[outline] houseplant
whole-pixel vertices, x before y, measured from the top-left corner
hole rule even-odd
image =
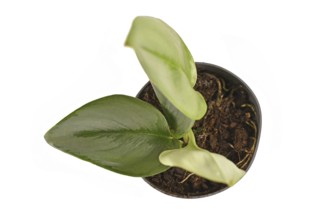
[[[196,141],[195,134],[201,132],[197,125],[206,117],[210,118],[209,113],[219,107],[225,96],[222,92],[230,89],[231,97],[239,96],[247,90],[230,82],[225,78],[220,78],[214,82],[217,87],[216,94],[211,94],[218,101],[206,100],[203,95],[194,88],[198,83],[196,65],[188,49],[177,33],[163,21],[150,17],[137,17],[133,22],[131,29],[126,40],[125,45],[133,48],[142,66],[150,80],[150,84],[138,95],[143,100],[123,95],[112,95],[91,102],[79,108],[60,121],[45,134],[46,141],[51,145],[65,152],[115,172],[132,176],[149,177],[150,183],[157,181],[155,175],[161,175],[172,167],[178,171],[180,167],[190,174],[179,182],[186,183],[191,176],[214,183],[232,186],[243,177],[248,166],[252,160],[257,145],[260,129],[254,120],[260,117],[260,113],[257,102],[242,102],[240,107],[248,110],[243,111],[252,136],[247,138],[247,132],[241,132],[243,136],[238,132],[233,138],[244,139],[244,143],[238,142],[239,147],[227,142],[225,148],[233,148],[237,153],[239,160],[236,164],[224,155],[204,149],[198,146],[201,136]],[[211,135],[207,141],[211,147],[219,145],[221,141]],[[182,195],[174,193],[175,196],[186,197],[195,194],[185,191]],[[227,100],[229,106],[238,104],[232,100]],[[240,149],[244,149],[245,157],[241,158]],[[235,121],[229,121],[231,126],[236,128]],[[203,64],[197,64],[198,69],[203,68]],[[212,78],[212,73],[204,74]],[[204,195],[200,191],[196,196]],[[155,105],[150,105],[147,101]]]

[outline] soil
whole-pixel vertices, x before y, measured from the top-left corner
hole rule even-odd
[[[200,120],[196,121],[193,127],[197,145],[212,152],[220,154],[225,156],[236,164],[240,168],[244,170],[248,169],[252,161],[256,148],[258,136],[258,118],[255,105],[250,101],[249,93],[242,84],[238,84],[199,69],[195,89],[203,95],[208,105],[208,110],[205,116]],[[164,193],[179,197],[200,197],[204,195],[211,194],[221,191],[228,187],[224,184],[216,183],[205,179],[179,168],[169,168],[171,169],[157,175],[145,178],[150,184]],[[161,111],[160,105],[149,82],[139,95],[139,98],[154,105]]]

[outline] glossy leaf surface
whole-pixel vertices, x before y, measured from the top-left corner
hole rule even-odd
[[[174,106],[186,116],[194,120],[200,119],[204,116],[207,107],[204,99],[201,94],[193,89],[196,82],[197,76],[196,67],[193,59],[185,44],[176,32],[164,22],[158,19],[150,17],[137,17],[134,21],[125,43],[128,46],[134,49],[139,60],[154,87],[156,87],[164,96]]]
[[[227,184],[228,186],[232,186],[237,182],[245,175],[245,171],[238,168],[234,163],[223,156],[218,154],[212,153],[206,150],[200,148],[196,145],[195,141],[190,139],[188,146],[180,149],[168,150],[161,153],[160,158],[161,163],[168,166],[179,167],[184,169],[197,175],[212,181]]]
[[[113,95],[93,101],[81,107],[66,117],[46,133],[45,138],[49,144],[63,151],[90,162],[110,170],[120,173],[132,176],[150,176],[166,170],[168,167],[159,163],[159,156],[161,152],[165,150],[178,148],[181,143],[177,140],[172,138],[165,118],[158,110],[149,104],[135,98],[122,95]]]

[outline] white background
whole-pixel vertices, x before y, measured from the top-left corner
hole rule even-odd
[[[123,0],[117,1],[11,1],[1,0],[0,5],[0,167],[0,219],[200,219],[209,218],[224,219],[329,219],[329,141],[329,87],[327,77],[330,72],[330,8],[325,1],[209,1],[169,1]],[[48,129],[73,110],[94,99],[116,93],[134,96],[145,83],[147,79],[132,50],[123,46],[132,21],[137,15],[147,15],[161,18],[179,33],[189,48],[195,60],[216,64],[233,72],[249,84],[259,99],[263,115],[262,135],[257,156],[248,174],[232,188],[222,193],[204,199],[188,200],[173,198],[155,191],[140,179],[116,174],[63,153],[47,145],[42,136]]]

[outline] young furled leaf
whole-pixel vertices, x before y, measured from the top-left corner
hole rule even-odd
[[[193,120],[189,118],[180,111],[155,87],[153,87],[157,97],[162,107],[164,115],[174,136],[179,139],[191,129],[194,124],[195,120]]]

